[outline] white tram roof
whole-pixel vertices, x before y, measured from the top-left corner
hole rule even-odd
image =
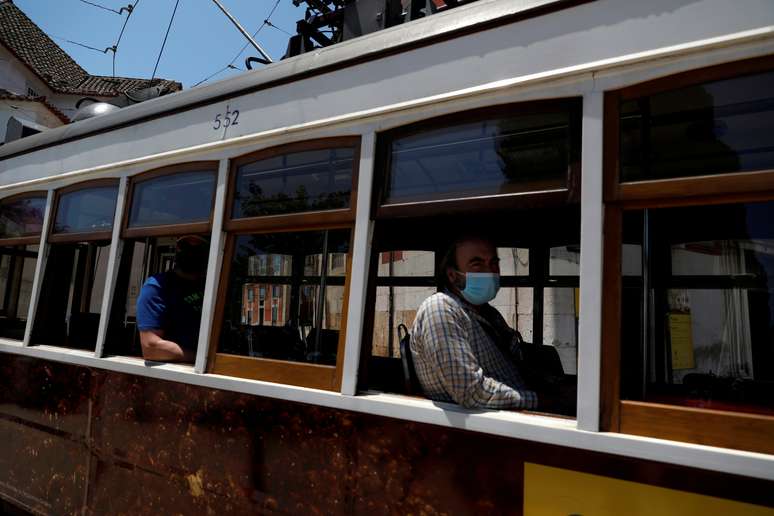
[[[770,0],[746,0],[743,6],[726,0],[656,0],[624,3],[619,0],[481,0],[470,4],[295,57],[238,76],[133,105],[105,115],[56,128],[0,146],[0,197],[47,180],[105,167],[121,168],[144,157],[152,169],[152,157],[162,157],[176,150],[215,148],[220,144],[282,132],[286,134],[313,121],[323,125],[399,111],[444,100],[454,100],[483,85],[507,84],[511,87],[566,78],[593,80],[597,71],[650,59],[657,67],[660,50],[669,49],[675,54],[690,52],[691,48],[756,45],[750,56],[774,53],[774,11]],[[227,108],[240,110],[239,125],[226,132],[212,130],[214,117]],[[546,96],[579,95],[582,91],[554,89]],[[700,58],[693,66],[704,66]]]

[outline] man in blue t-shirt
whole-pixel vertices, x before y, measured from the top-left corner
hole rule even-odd
[[[198,340],[205,277],[209,252],[209,242],[200,236],[190,235],[179,238],[177,242],[174,269],[151,276],[143,286],[137,301],[137,326],[139,331],[143,356],[146,360],[190,362],[194,362]]]

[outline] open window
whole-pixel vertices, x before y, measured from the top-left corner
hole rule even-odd
[[[53,223],[50,228],[48,240],[50,247],[42,284],[42,295],[38,303],[30,344],[44,344],[89,350],[95,349],[106,276],[110,242],[113,226],[118,188],[118,179],[105,179],[75,185],[56,191],[53,212]]]
[[[774,429],[774,251],[774,118],[770,113],[774,97],[774,60],[767,57],[674,76],[606,94],[606,194],[603,362],[603,429],[741,449],[773,453],[770,437]]]
[[[358,166],[359,137],[345,137],[306,142],[267,149],[233,160],[224,227],[228,235],[212,338],[209,371],[216,373],[331,390],[340,388],[346,325],[345,319]]]
[[[190,319],[183,322],[175,318],[162,323],[180,335],[178,344],[191,354],[195,353],[198,337],[204,286],[204,275],[199,275],[192,281],[177,281],[178,275],[175,271],[176,250],[182,237],[193,237],[205,240],[210,237],[218,162],[193,162],[147,172],[130,179],[128,202],[122,223],[122,248],[105,349],[108,354],[141,357],[142,352],[137,321],[137,303],[144,284],[151,276],[168,280],[182,297],[200,308],[197,314],[194,306]]]
[[[445,116],[379,134],[375,188],[374,232],[359,389],[404,393],[407,384],[401,361],[399,341],[404,324],[410,331],[420,304],[440,288],[439,265],[447,246],[461,234],[479,233],[493,239],[500,259],[501,289],[491,303],[526,342],[544,344],[556,350],[553,371],[575,380],[577,357],[580,215],[578,203],[581,104],[578,98],[501,106]]]
[[[41,233],[46,204],[46,192],[29,192],[0,200],[0,337],[23,341],[27,321]]]

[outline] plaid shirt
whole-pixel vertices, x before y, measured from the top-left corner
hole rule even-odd
[[[448,293],[436,293],[424,301],[418,310],[412,330],[410,345],[417,375],[426,397],[438,401],[452,401],[468,408],[510,408],[533,409],[537,407],[538,399],[535,392],[527,389],[514,362],[501,351],[490,333],[513,336],[517,335],[507,325],[498,311],[487,304],[484,309],[490,317],[486,320],[463,301]],[[515,339],[511,339],[511,349],[518,345]]]

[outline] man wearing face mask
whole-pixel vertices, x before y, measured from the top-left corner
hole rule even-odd
[[[178,239],[176,243],[175,265],[174,269],[151,276],[143,286],[137,301],[137,326],[139,331],[143,356],[146,360],[159,361],[194,362],[198,340],[205,279],[209,250],[209,243],[204,237],[189,235]]]
[[[499,286],[499,260],[496,247],[491,241],[475,236],[464,236],[454,242],[444,256],[439,271],[444,289],[425,300],[418,310],[411,334],[411,349],[417,376],[426,396],[437,401],[455,402],[467,408],[496,408],[537,409],[539,404],[538,394],[526,386],[524,379],[515,362],[510,356],[518,345],[518,334],[511,329],[497,310],[487,303],[496,297]]]

